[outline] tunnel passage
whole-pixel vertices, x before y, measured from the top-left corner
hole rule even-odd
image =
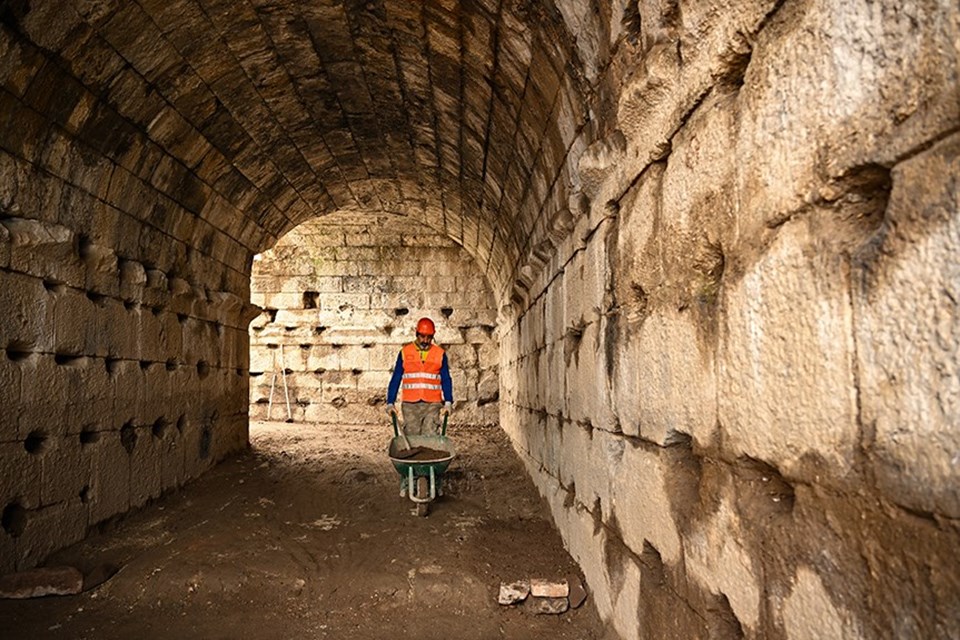
[[[33,0],[0,3],[0,302],[2,309],[0,448],[3,505],[0,568],[30,567],[96,525],[182,484],[246,443],[249,400],[250,275],[253,258],[304,221],[341,212],[403,215],[443,234],[467,252],[490,283],[499,317],[500,424],[510,435],[588,581],[599,610],[624,637],[948,637],[960,635],[958,533],[958,308],[958,9],[947,2],[778,0],[688,2],[684,0],[240,1]]]
[[[499,418],[498,341],[496,331],[497,310],[487,282],[469,255],[448,238],[405,216],[386,214],[332,214],[296,227],[272,248],[254,259],[251,281],[251,301],[265,310],[251,324],[251,420],[277,419],[332,424],[389,425],[385,411],[386,391],[400,348],[414,339],[414,327],[420,317],[431,317],[437,326],[436,343],[447,351],[456,403],[453,421],[458,425],[495,425]]]

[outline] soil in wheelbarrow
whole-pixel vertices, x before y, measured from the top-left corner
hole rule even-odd
[[[392,435],[387,428],[253,422],[250,450],[217,466],[200,479],[121,520],[108,523],[87,540],[50,558],[48,565],[71,564],[86,572],[101,564],[114,564],[120,570],[104,584],[77,596],[0,602],[0,636],[14,638],[152,638],[241,638],[252,640],[291,638],[370,640],[494,639],[609,640],[590,596],[580,608],[558,615],[537,615],[525,609],[497,605],[499,584],[533,577],[560,578],[580,571],[565,550],[544,504],[500,428],[451,428],[448,434],[459,452],[443,477],[444,495],[431,504],[429,517],[417,518],[413,502],[399,496],[400,477],[385,452]]]
[[[427,447],[416,446],[405,450],[402,449],[394,453],[392,457],[407,461],[430,461],[443,460],[452,456],[449,451],[440,450]]]

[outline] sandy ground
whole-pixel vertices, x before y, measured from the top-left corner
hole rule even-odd
[[[500,583],[535,577],[556,579],[579,572],[564,548],[545,508],[502,431],[497,428],[449,430],[459,454],[446,475],[445,495],[432,505],[428,517],[416,517],[413,503],[398,495],[399,476],[386,458],[389,430],[355,426],[338,427],[276,423],[253,423],[250,451],[222,463],[203,478],[50,559],[46,564],[71,564],[85,571],[104,562],[121,567],[117,574],[101,586],[80,595],[0,602],[0,637],[9,638],[348,638],[352,640],[395,638],[608,640],[590,597],[580,608],[558,615],[536,615],[527,607],[503,607],[495,602]]]

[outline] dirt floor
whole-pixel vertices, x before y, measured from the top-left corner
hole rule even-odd
[[[500,428],[450,429],[459,454],[446,474],[445,492],[426,517],[416,517],[413,502],[399,496],[399,477],[386,456],[388,429],[273,423],[253,423],[250,451],[228,460],[197,481],[48,560],[47,565],[70,564],[86,572],[105,562],[121,569],[103,585],[79,595],[0,602],[0,636],[9,638],[343,638],[353,640],[399,638],[468,640],[497,638],[608,639],[589,596],[583,606],[560,615],[536,615],[529,607],[497,605],[499,583],[535,577],[555,579],[579,573],[565,550],[545,508]]]

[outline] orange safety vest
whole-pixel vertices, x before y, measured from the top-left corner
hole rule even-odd
[[[415,343],[408,343],[401,351],[403,360],[402,397],[403,402],[416,402],[421,401],[433,403],[440,403],[443,399],[440,373],[442,366],[444,350],[436,345],[431,345],[425,359],[421,359],[420,351]]]

